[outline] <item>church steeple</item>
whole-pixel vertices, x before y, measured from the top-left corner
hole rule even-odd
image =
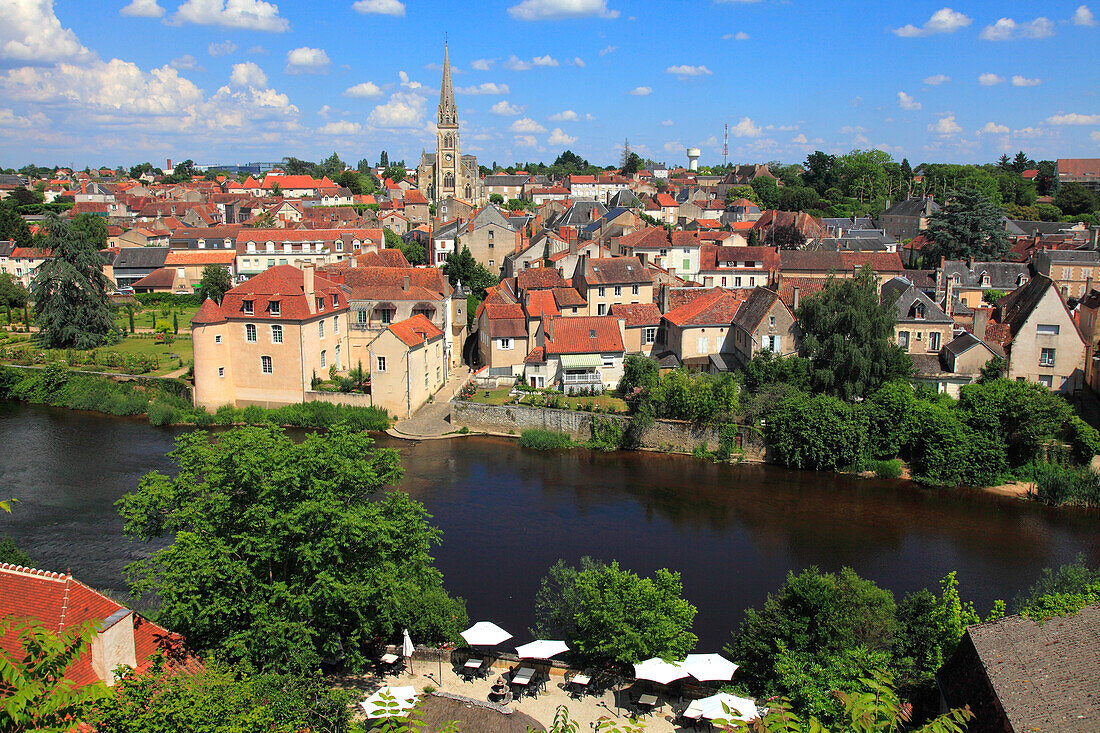
[[[445,45],[445,53],[437,121],[439,125],[457,125],[457,111],[455,106],[449,59],[449,51]]]

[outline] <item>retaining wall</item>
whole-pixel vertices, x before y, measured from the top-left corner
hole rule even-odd
[[[373,406],[372,394],[313,391],[307,390],[304,397],[304,401],[315,401],[354,407],[369,407]]]

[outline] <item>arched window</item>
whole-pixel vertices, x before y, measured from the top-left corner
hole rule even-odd
[[[952,274],[952,280],[953,284],[957,285],[960,284],[961,280],[960,276],[958,274],[954,274],[953,276]]]
[[[449,189],[453,188],[455,184],[454,176],[452,172],[447,172],[444,176],[444,188]]]
[[[451,149],[453,146],[453,139],[451,134],[447,134],[444,138],[444,146],[443,144],[444,149]]]
[[[468,183],[465,187],[465,197],[468,201],[471,197],[471,187]]]

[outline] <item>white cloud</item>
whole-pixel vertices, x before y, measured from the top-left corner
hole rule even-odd
[[[1090,138],[1095,142],[1100,143],[1100,131],[1094,131],[1090,133]]]
[[[532,64],[529,62],[521,60],[517,56],[513,55],[503,64],[506,69],[513,71],[524,71],[532,68]]]
[[[713,72],[704,65],[695,66],[693,65],[675,65],[667,68],[666,73],[674,74],[682,78],[689,77],[693,77],[711,75]]]
[[[558,122],[567,121],[578,121],[578,116],[576,112],[572,110],[564,110],[564,111],[553,114],[548,117],[549,120]]]
[[[493,59],[477,59],[471,63],[471,69],[479,71],[489,71],[495,60]]]
[[[2,11],[3,21],[0,25],[0,58],[34,64],[43,64],[63,60],[83,61],[92,58],[94,54],[81,44],[73,31],[63,27],[54,13],[52,0],[25,0],[14,2],[9,0]]]
[[[982,73],[978,78],[979,84],[985,86],[990,86],[1002,83],[1006,80],[1005,79],[993,73]]]
[[[993,24],[984,28],[980,35],[981,39],[991,41],[1003,41],[1015,38],[1022,38],[1039,39],[1054,36],[1054,22],[1044,17],[1039,17],[1032,21],[1018,23],[1010,18],[1001,18]]]
[[[900,108],[907,111],[914,111],[922,109],[922,104],[914,99],[912,96],[900,90],[897,94],[897,101]]]
[[[955,135],[963,130],[957,123],[953,114],[940,118],[936,123],[930,124],[927,128],[929,132],[945,137]]]
[[[554,128],[551,133],[547,141],[549,145],[562,146],[569,145],[576,141],[576,137],[567,135],[561,128]]]
[[[49,119],[41,112],[35,113],[27,117],[16,115],[12,109],[8,108],[4,108],[0,110],[0,128],[14,128],[27,129],[31,128],[40,129],[49,125]]]
[[[426,104],[424,98],[418,94],[398,91],[394,93],[386,103],[376,106],[368,116],[368,123],[375,127],[387,129],[416,128],[421,126]]]
[[[332,109],[329,105],[325,104],[317,112],[317,114],[322,117],[327,117],[332,110]]]
[[[422,87],[421,83],[414,80],[410,80],[408,73],[401,69],[398,73],[400,84],[403,88],[410,89],[418,89]]]
[[[924,84],[931,86],[938,86],[949,82],[952,80],[949,76],[942,74],[939,74],[927,77],[923,81]]]
[[[555,67],[559,66],[559,62],[548,54],[540,57],[534,57],[531,62],[533,66],[546,67]]]
[[[1047,118],[1046,123],[1061,126],[1072,125],[1095,125],[1100,124],[1100,114],[1089,115],[1076,113],[1061,113]]]
[[[132,0],[129,5],[125,6],[120,10],[120,14],[126,16],[152,18],[161,18],[165,13],[164,8],[160,7],[157,0]]]
[[[346,136],[357,135],[361,133],[363,128],[360,123],[343,120],[330,122],[316,130],[318,134],[336,136]]]
[[[531,118],[525,117],[514,121],[508,130],[514,133],[545,133],[546,129],[540,124]]]
[[[918,37],[944,33],[953,33],[971,24],[973,20],[964,14],[945,7],[935,12],[923,26],[917,26],[910,24],[892,30],[897,35],[903,37]]]
[[[808,144],[808,140],[804,134],[800,133],[791,140],[792,143],[797,144],[801,144],[803,145]]]
[[[661,122],[661,125],[667,127],[672,126],[674,125],[674,121],[670,119],[666,119]]]
[[[686,147],[678,140],[665,142],[663,148],[665,152],[672,153],[682,153]]]
[[[357,98],[368,98],[381,96],[383,92],[380,86],[370,81],[366,81],[355,85],[348,88],[343,92],[343,96]]]
[[[632,95],[637,96],[646,96],[651,95],[652,91],[651,87],[645,86],[639,86],[628,92]]]
[[[554,20],[571,18],[596,17],[612,19],[619,16],[619,11],[607,9],[607,0],[524,0],[518,4],[509,8],[508,12],[511,17],[517,20],[527,21]]]
[[[213,42],[208,45],[208,52],[210,56],[217,57],[229,55],[237,50],[237,45],[230,40],[226,40],[217,44]]]
[[[169,65],[173,68],[179,70],[201,70],[201,68],[194,56],[187,54],[172,60]]]
[[[838,133],[843,135],[860,134],[866,132],[865,128],[861,126],[852,126],[848,125],[843,127],[838,130]]]
[[[246,50],[246,54],[253,55],[266,54],[267,50],[261,45],[255,45]]]
[[[405,5],[398,0],[358,0],[352,6],[355,11],[364,14],[376,14],[387,15],[395,17],[401,17],[405,15]]]
[[[1086,5],[1081,5],[1076,10],[1072,18],[1072,21],[1075,25],[1088,27],[1095,26],[1097,22],[1095,19],[1094,15]]]
[[[514,144],[518,147],[536,147],[538,143],[534,135],[520,135],[514,137]]]
[[[288,19],[280,17],[277,5],[263,0],[186,0],[178,9],[173,18],[173,23],[192,23],[202,25],[212,25],[221,27],[274,32],[285,32],[291,28]]]
[[[1040,85],[1043,81],[1038,78],[1029,78],[1019,75],[1014,75],[1011,79],[1011,85],[1018,87],[1027,87]]]
[[[230,80],[231,84],[242,87],[249,86],[262,87],[267,84],[267,76],[259,66],[253,62],[249,61],[243,63],[233,64]]]
[[[585,113],[585,119],[588,121],[594,121],[596,118],[593,114],[589,113]]]
[[[508,102],[507,100],[501,100],[490,107],[490,112],[500,116],[517,116],[522,112],[521,108]]]
[[[730,128],[730,134],[736,137],[760,137],[763,133],[762,128],[755,123],[748,116],[740,118],[737,124]]]
[[[323,49],[303,46],[292,50],[287,53],[287,65],[285,71],[290,74],[312,74],[327,73],[330,65],[330,60],[327,54]]]
[[[475,85],[464,87],[459,87],[454,90],[459,94],[472,95],[506,95],[510,93],[509,85],[505,84],[499,84],[490,82],[486,82],[479,85]]]
[[[580,68],[586,68],[586,63],[582,58],[578,57],[574,57],[572,64]]]
[[[978,135],[987,134],[991,134],[1006,135],[1010,132],[1007,126],[989,121],[982,128],[977,131]]]
[[[615,45],[608,45],[599,51],[599,56],[604,56],[614,52],[619,48]]]
[[[749,34],[743,31],[739,31],[735,33],[728,33],[721,36],[722,40],[732,40],[741,41],[750,39],[751,37]]]

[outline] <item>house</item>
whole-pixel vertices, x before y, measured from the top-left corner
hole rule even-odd
[[[1055,174],[1058,184],[1074,183],[1082,185],[1089,189],[1095,194],[1100,192],[1100,157],[1091,159],[1058,159],[1056,163]]]
[[[636,304],[653,302],[653,284],[651,274],[636,257],[592,258],[581,256],[572,277],[573,286],[588,305],[589,315],[600,316],[607,315],[612,304]]]
[[[736,165],[716,186],[718,197],[724,201],[727,197],[728,191],[736,186],[749,185],[758,177],[764,177],[777,180],[775,175],[771,173],[767,164]]]
[[[519,249],[522,243],[522,234],[509,220],[502,210],[494,204],[488,204],[481,209],[467,222],[459,228],[457,247],[468,247],[475,260],[484,265],[495,275],[499,273],[503,265],[505,256]]]
[[[523,307],[517,303],[499,302],[491,302],[488,298],[479,307],[476,313],[480,363],[488,367],[490,376],[503,376],[522,373],[524,360],[530,349],[526,317]]]
[[[880,292],[880,302],[885,308],[892,309],[895,318],[894,341],[904,351],[914,354],[938,354],[943,345],[952,340],[955,321],[926,294],[906,278],[898,276],[884,283]]]
[[[383,408],[391,415],[407,418],[427,402],[446,382],[448,371],[448,359],[444,333],[424,315],[418,314],[407,319],[389,324],[368,346],[368,362],[371,378],[372,406]]]
[[[141,248],[132,247],[120,249],[112,259],[113,279],[118,287],[132,286],[140,280],[165,266],[166,259],[170,250],[165,246]],[[163,292],[173,292],[175,283],[174,277],[176,272],[173,268],[170,289]]]
[[[1087,346],[1085,365],[1085,383],[1096,393],[1100,393],[1100,346],[1100,291],[1093,289],[1080,301],[1075,315],[1078,326]]]
[[[811,247],[826,237],[826,230],[821,220],[803,212],[793,212],[770,209],[763,212],[753,225],[752,229],[756,231],[760,243],[768,244],[778,228],[793,228],[801,234],[807,247]]]
[[[664,313],[656,347],[657,352],[670,351],[675,355],[681,365],[692,369],[712,371],[712,356],[724,367],[736,363],[736,340],[734,320],[739,308],[749,297],[751,291],[716,288],[698,288],[685,292],[686,302],[676,306]]]
[[[958,336],[943,346],[938,354],[910,354],[915,370],[910,380],[915,384],[923,384],[931,386],[938,393],[958,398],[961,388],[978,380],[983,367],[994,357],[1004,358],[1004,352],[999,345],[969,331],[964,331]],[[984,335],[984,326],[977,332]],[[983,312],[988,319],[988,309]]]
[[[90,647],[64,670],[64,677],[77,688],[100,682],[113,687],[117,668],[123,665],[143,672],[151,666],[153,655],[163,653],[169,669],[197,666],[198,662],[187,653],[182,638],[74,578],[70,573],[51,572],[3,563],[0,567],[0,606],[4,613],[31,620],[53,633],[78,629],[91,622],[95,630]],[[23,646],[16,628],[10,628],[0,638],[0,647],[9,657],[22,658]]]
[[[1100,715],[1100,697],[1097,693],[1097,681],[1100,677],[1100,605],[1085,605],[1075,614],[1051,618],[1040,624],[1026,617],[1015,615],[968,627],[954,654],[938,672],[939,687],[948,706],[952,708],[968,706],[975,717],[967,726],[968,733],[1022,733],[1026,731],[1057,731],[1061,733],[1083,733],[1096,731]]]
[[[41,248],[11,246],[10,251],[6,249],[0,249],[0,273],[9,274],[25,288],[29,290],[36,270],[50,255],[50,250]]]
[[[1051,278],[1057,285],[1064,298],[1081,298],[1088,294],[1094,282],[1100,278],[1100,252],[1093,250],[1041,250],[1034,258],[1034,265],[1036,272]]]
[[[698,278],[704,287],[745,288],[766,287],[772,280],[779,265],[779,252],[777,248],[761,246],[725,246],[705,244],[700,247],[700,262]]]
[[[899,202],[888,208],[880,215],[879,220],[883,229],[887,235],[898,241],[911,239],[918,236],[927,226],[929,216],[934,213],[940,211],[941,207],[935,202],[932,196],[913,198]]]
[[[237,277],[237,251],[211,250],[169,250],[165,257],[164,266],[175,269],[177,288],[189,292],[197,290],[200,285],[205,267],[209,265],[220,265],[229,271],[231,278]]]
[[[125,248],[150,247],[168,247],[170,243],[170,233],[166,230],[159,230],[146,227],[136,227],[122,233],[118,238],[118,246]]]
[[[941,259],[940,266],[936,272],[936,299],[941,302],[949,286],[951,286],[957,299],[971,309],[982,305],[985,293],[991,291],[1011,292],[1027,282],[1031,275],[1029,268],[1026,264],[1015,262],[990,262]]]
[[[615,388],[622,376],[625,353],[624,335],[625,325],[623,320],[608,316],[546,317],[537,335],[537,345],[524,361],[524,378],[534,386],[558,387],[568,395],[584,390],[601,392]]]
[[[419,190],[413,189],[405,193],[404,198],[404,213],[411,227],[430,222],[429,202],[425,196]]]
[[[1045,275],[1036,275],[1024,285],[998,301],[994,314],[996,327],[991,323],[986,337],[997,342],[1005,351],[1008,362],[1007,377],[1011,379],[1033,381],[1059,392],[1072,394],[1084,385],[1086,344],[1055,282]]]
[[[627,354],[640,354],[648,357],[653,355],[661,322],[662,316],[660,309],[655,303],[642,303],[638,304],[612,304],[609,315],[624,322],[624,344]]]
[[[240,406],[254,404],[269,407],[307,401],[314,376],[326,378],[332,366],[339,372],[346,372],[349,347],[348,301],[346,293],[338,284],[316,276],[312,265],[301,269],[282,264],[268,270],[226,292],[220,306],[208,298],[192,318],[195,381],[194,400],[196,405],[214,409],[225,404]]]
[[[587,175],[572,175],[567,178],[567,186],[570,192],[571,197],[575,200],[599,201],[598,188],[598,184],[595,176]]]
[[[490,197],[495,194],[501,196],[504,201],[523,198],[524,187],[529,178],[526,174],[493,174],[483,177],[486,196]]]
[[[785,304],[776,291],[763,287],[756,287],[739,307],[732,323],[736,327],[733,343],[741,364],[747,364],[759,350],[769,350],[779,355],[797,354],[801,334],[791,309]]]

